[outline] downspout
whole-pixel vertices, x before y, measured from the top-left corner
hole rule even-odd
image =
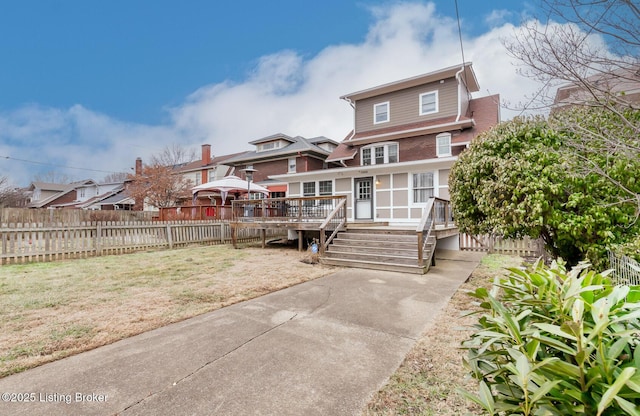
[[[457,123],[460,119],[461,115],[461,101],[460,84],[462,81],[460,77],[460,76],[464,71],[464,62],[461,68],[455,75],[455,77],[458,82],[458,109],[457,114],[456,121]],[[465,85],[465,90],[466,88],[466,83]]]

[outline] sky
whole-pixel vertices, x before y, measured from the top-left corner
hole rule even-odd
[[[538,89],[536,83],[517,74],[518,65],[507,55],[501,39],[512,37],[518,26],[535,14],[534,0],[458,0],[463,47],[461,51],[454,0],[420,1],[376,1],[324,0],[320,2],[293,0],[215,2],[207,0],[172,1],[168,0],[25,0],[0,3],[0,176],[6,176],[15,186],[26,186],[37,176],[51,171],[75,180],[100,179],[113,172],[130,172],[138,156],[145,161],[175,142],[199,152],[201,144],[211,144],[214,156],[252,149],[248,142],[277,133],[307,137],[325,136],[340,142],[353,127],[353,109],[338,97],[352,92],[458,64],[464,60],[473,62],[481,90],[475,97],[499,93],[505,103],[525,102]],[[503,107],[502,118],[507,120],[520,112]]]

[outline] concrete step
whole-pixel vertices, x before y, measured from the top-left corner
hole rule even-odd
[[[381,233],[366,233],[354,232],[346,231],[348,232],[340,233],[336,238],[348,240],[381,241],[404,242],[409,242],[417,244],[417,237],[415,233],[411,234],[403,234]]]
[[[417,260],[418,252],[417,246],[416,244],[399,247],[398,245],[380,244],[376,244],[376,242],[365,242],[368,244],[352,244],[352,242],[338,241],[334,241],[334,244],[330,246],[328,251],[333,251],[368,254],[385,254],[402,256],[407,257],[415,257]]]
[[[417,254],[414,256],[406,256],[387,254],[382,253],[378,254],[374,254],[359,252],[353,252],[330,250],[325,252],[325,257],[330,258],[334,258],[346,260],[353,260],[377,263],[384,263],[408,265],[417,265]]]
[[[427,272],[429,268],[429,264],[423,267],[416,265],[399,264],[382,262],[374,262],[366,260],[343,259],[324,257],[320,259],[322,264],[325,264],[343,267],[349,267],[380,270],[406,273],[423,274]]]

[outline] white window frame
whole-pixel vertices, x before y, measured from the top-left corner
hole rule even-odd
[[[451,133],[441,133],[436,136],[436,149],[437,157],[448,157],[452,155],[451,146]],[[442,147],[446,147],[446,151],[442,151]]]
[[[396,142],[387,142],[383,143],[378,143],[365,146],[361,148],[360,155],[360,162],[361,166],[381,164],[396,163],[399,161],[399,144]],[[383,163],[376,163],[376,148],[383,148]],[[392,153],[389,150],[394,146],[396,151],[393,154],[396,160],[391,162],[389,157]],[[369,149],[369,163],[365,164],[366,159],[364,154],[366,149]]]
[[[296,173],[297,168],[296,161],[296,157],[291,157],[289,158],[288,159],[288,173]]]
[[[390,103],[391,102],[387,101],[386,102],[378,103],[373,105],[373,124],[380,124],[385,123],[390,121]],[[377,118],[377,108],[381,106],[386,106],[386,118],[387,119],[378,121]]]
[[[438,90],[433,90],[435,91],[431,91],[420,94],[419,99],[419,115],[426,115],[438,113],[439,109],[439,103]],[[426,112],[423,111],[423,105],[424,97],[430,95],[434,95],[435,108],[434,111],[430,111]]]
[[[428,202],[428,198],[424,201],[416,201],[416,191],[421,190],[426,190],[431,189],[432,196],[437,196],[437,189],[438,185],[437,180],[438,171],[423,171],[421,172],[414,172],[409,176],[411,195],[410,200],[413,205],[423,205]],[[431,174],[432,185],[424,187],[417,187],[414,185],[415,175],[422,175],[425,174]]]

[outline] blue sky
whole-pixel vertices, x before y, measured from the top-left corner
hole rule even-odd
[[[461,62],[454,0],[404,2],[327,0],[320,2],[287,0],[218,2],[201,0],[174,1],[162,0],[22,0],[0,4],[0,173],[19,185],[27,185],[35,173],[54,169],[75,179],[104,177],[108,172],[128,170],[138,155],[146,159],[169,143],[178,142],[198,149],[201,143],[212,143],[215,155],[250,149],[246,142],[278,132],[309,137],[321,134],[340,141],[352,126],[351,108],[337,98],[343,94]],[[536,87],[517,80],[514,66],[507,61],[499,41],[536,10],[530,1],[496,1],[458,0],[467,60],[473,60],[483,94],[498,93],[514,101]]]

